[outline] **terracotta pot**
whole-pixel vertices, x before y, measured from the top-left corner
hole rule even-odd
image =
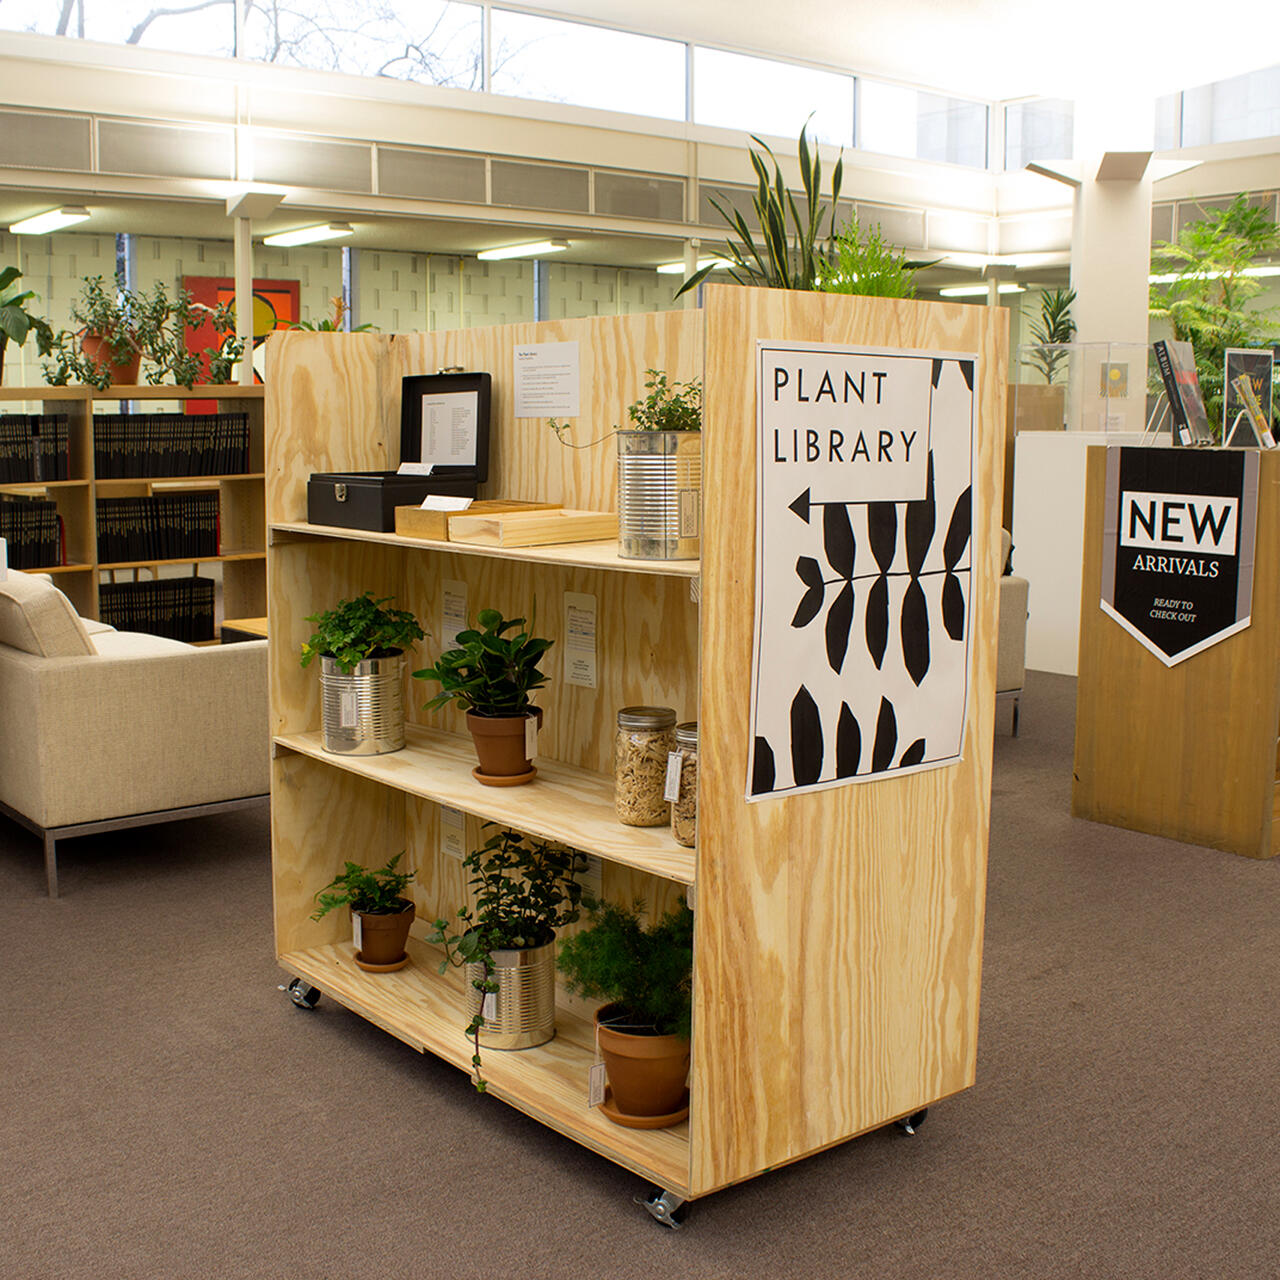
[[[81,350],[85,356],[110,367],[112,371],[111,378],[113,384],[134,386],[138,384],[141,355],[135,352],[123,363],[119,362],[113,352],[109,340],[102,335],[85,333],[81,338]]]
[[[483,717],[468,711],[466,721],[473,738],[479,763],[473,774],[483,784],[500,786],[519,785],[533,780],[536,770],[525,751],[526,723],[530,715],[510,717]],[[541,727],[542,711],[535,707],[530,713]]]
[[[625,1117],[651,1117],[672,1116],[675,1124],[685,1106],[685,1087],[690,1061],[690,1041],[675,1035],[636,1034],[608,1026],[609,1019],[622,1017],[626,1012],[621,1006],[610,1003],[596,1012],[598,1042],[612,1092],[614,1109]]]
[[[405,947],[415,915],[413,903],[407,901],[404,909],[396,913],[373,913],[357,912],[360,922],[360,946],[356,957],[357,963],[366,968],[397,968],[409,963]]]

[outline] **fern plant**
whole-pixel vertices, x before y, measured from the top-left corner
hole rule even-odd
[[[347,861],[342,872],[314,896],[318,907],[310,919],[318,921],[330,911],[342,907],[350,907],[352,911],[365,914],[397,914],[412,905],[405,893],[414,873],[397,870],[403,854],[401,850],[381,868],[370,871],[359,864]]]

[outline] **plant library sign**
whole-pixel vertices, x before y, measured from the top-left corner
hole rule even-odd
[[[961,758],[969,681],[976,358],[970,354],[757,341],[757,555],[748,800],[800,793],[952,764]]]
[[[1259,472],[1258,451],[1110,447],[1107,451],[1101,609],[1168,666],[1184,661],[1250,625]]]

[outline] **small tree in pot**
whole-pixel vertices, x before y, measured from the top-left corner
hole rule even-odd
[[[394,971],[410,963],[405,947],[415,913],[414,904],[404,895],[414,872],[398,870],[403,851],[389,860],[382,868],[371,871],[356,863],[346,861],[343,871],[314,896],[318,906],[311,918],[318,921],[334,908],[349,907],[352,914],[356,948],[355,962],[363,969],[378,972]]]
[[[647,928],[641,922],[643,902],[629,907],[605,903],[593,907],[591,924],[563,943],[558,963],[571,991],[588,998],[608,1001],[596,1014],[598,1042],[614,1098],[601,1109],[615,1122],[630,1127],[667,1127],[687,1116],[686,1079],[688,1071],[692,1008],[693,915],[682,897],[678,906]]]
[[[463,866],[472,873],[469,880],[475,905],[460,907],[453,922],[438,918],[429,940],[445,948],[446,957],[440,967],[442,974],[450,963],[466,968],[469,1022],[465,1032],[473,1038],[476,1089],[484,1093],[486,1085],[481,1075],[480,1045],[503,1050],[528,1048],[544,1043],[555,1035],[555,929],[578,920],[582,891],[576,877],[586,866],[585,854],[503,828],[466,856]]]
[[[531,782],[536,773],[525,747],[526,722],[533,718],[540,728],[542,712],[531,703],[530,694],[545,684],[548,677],[538,666],[554,641],[532,636],[523,617],[508,620],[496,609],[480,610],[476,626],[457,633],[457,647],[442,653],[433,666],[412,673],[414,678],[437,681],[442,690],[424,705],[430,711],[456,699],[466,711],[466,719],[476,747],[479,764],[473,773],[482,784],[498,786],[515,785]]]
[[[317,629],[301,647],[300,662],[305,669],[318,655],[321,660],[322,724],[325,750],[346,754],[377,754],[401,749],[405,744],[402,680],[403,651],[425,635],[412,612],[391,607],[392,597],[375,599],[371,591],[352,599],[340,601],[336,608],[306,617]]]

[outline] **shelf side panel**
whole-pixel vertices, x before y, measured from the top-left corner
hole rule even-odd
[[[700,1195],[869,1130],[972,1084],[975,1073],[994,706],[997,586],[1007,319],[996,309],[722,287],[706,289],[706,395],[699,827],[692,1102],[691,1190]],[[848,344],[870,348],[974,352],[980,356],[971,620],[973,653],[963,759],[956,765],[907,776],[746,804],[755,577],[755,340]]]

